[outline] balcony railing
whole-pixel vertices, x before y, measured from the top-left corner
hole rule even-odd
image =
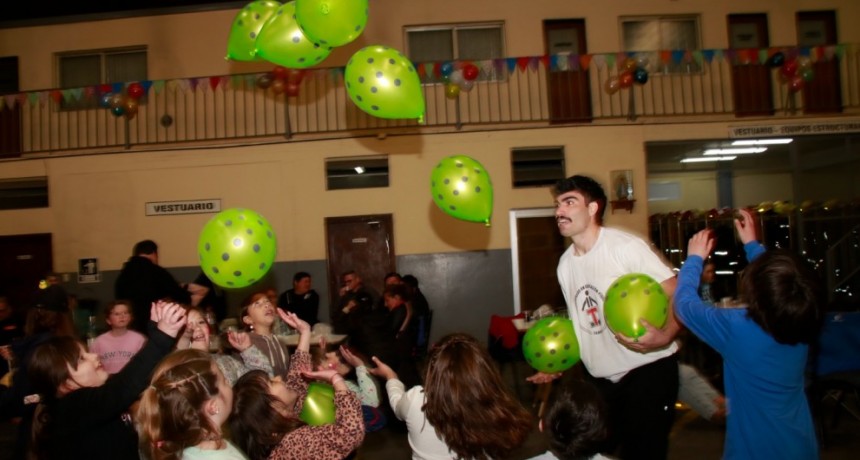
[[[619,74],[619,65],[629,57],[627,53],[522,57],[475,62],[481,71],[471,90],[451,99],[446,95],[441,63],[418,63],[427,108],[424,127],[440,130],[475,129],[503,129],[513,124],[532,125],[602,122],[663,122],[675,117],[721,119],[750,116],[788,117],[806,114],[838,113],[860,109],[860,45],[846,44],[825,47],[792,49],[665,51],[635,56],[648,61],[649,81],[609,94],[606,81]],[[85,88],[46,90],[0,96],[0,154],[13,155],[73,150],[97,150],[186,143],[246,142],[268,138],[290,138],[301,135],[332,137],[401,129],[415,131],[423,127],[413,120],[385,120],[365,114],[351,102],[343,83],[343,68],[306,69],[297,97],[258,87],[258,74],[204,77],[144,82],[145,95],[134,118],[117,117],[97,103],[105,92],[125,91],[125,83]],[[764,62],[776,51],[783,52],[787,60],[807,61],[811,79],[798,91],[792,91],[781,70]]]

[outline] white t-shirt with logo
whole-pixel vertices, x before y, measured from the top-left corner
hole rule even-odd
[[[660,283],[676,275],[659,256],[640,238],[617,229],[602,227],[595,245],[584,255],[575,255],[573,246],[569,247],[561,257],[557,271],[558,279],[567,303],[569,312],[580,347],[581,359],[591,375],[617,382],[630,370],[671,355],[679,349],[674,342],[666,348],[646,353],[640,353],[626,348],[617,341],[605,321],[603,306],[605,294],[613,282],[623,275],[634,273],[644,273]]]

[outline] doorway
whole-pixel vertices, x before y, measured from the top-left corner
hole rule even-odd
[[[736,116],[740,117],[753,116],[770,116],[774,114],[772,95],[772,87],[771,68],[764,62],[735,62],[732,67],[733,98]],[[729,45],[732,50],[745,50],[757,55],[758,49],[769,48],[769,35],[766,14],[728,14]]]
[[[551,123],[587,123],[592,121],[592,111],[588,69],[583,69],[578,65],[571,65],[569,58],[576,58],[587,53],[584,19],[564,19],[562,20],[545,20],[543,24],[546,54],[552,56],[558,56],[557,65],[547,69],[548,87],[549,92],[548,97]]]
[[[813,79],[805,83],[802,93],[804,104],[804,113],[808,114],[827,113],[842,113],[841,86],[839,58],[835,53],[831,58],[822,57],[812,62]],[[818,49],[825,46],[833,46],[837,45],[836,16],[835,11],[797,12],[797,43],[803,49]]]
[[[15,103],[13,107],[8,104],[4,104],[4,108],[0,108],[0,158],[19,157],[21,154],[21,124],[20,103]],[[13,56],[9,57],[0,57],[0,96],[8,94],[14,94],[19,92],[18,65],[18,57]]]
[[[364,284],[371,287],[377,292],[382,293],[384,275],[390,272],[396,271],[396,259],[393,235],[393,222],[391,213],[383,215],[372,215],[325,218],[327,245],[327,268],[329,284],[329,297],[334,303],[338,298],[341,274],[346,271],[353,270],[362,278]]]
[[[30,234],[27,235],[0,236],[0,295],[5,295],[18,312],[29,307],[39,286],[39,282],[53,269],[52,248],[52,234]]]
[[[515,315],[524,310],[533,310],[545,304],[558,308],[567,305],[557,279],[556,269],[561,256],[570,242],[559,233],[554,214],[554,208],[510,210],[511,245]]]

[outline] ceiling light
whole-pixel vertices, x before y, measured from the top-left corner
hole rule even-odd
[[[737,158],[734,156],[710,156],[708,157],[704,157],[686,158],[681,160],[680,162],[683,163],[710,162],[721,161],[731,161]]]
[[[757,139],[737,140],[732,142],[732,145],[738,146],[743,145],[775,145],[786,144],[790,143],[794,140],[790,138],[775,138],[771,139]]]
[[[723,155],[728,154],[732,155],[741,154],[750,154],[761,153],[767,150],[767,147],[748,147],[744,148],[733,148],[711,149],[707,149],[702,153],[705,155]]]
[[[355,170],[357,174],[362,174],[365,172],[365,168],[361,166],[357,166],[353,169]]]

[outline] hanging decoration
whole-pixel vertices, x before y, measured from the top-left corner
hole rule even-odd
[[[649,57],[643,53],[638,54],[614,61],[618,63],[618,71],[617,75],[610,75],[604,83],[604,89],[610,96],[615,94],[622,89],[627,89],[633,86],[634,84],[643,85],[647,83],[649,78],[647,67],[649,63]],[[628,101],[628,121],[635,121],[637,117],[636,112],[634,92],[629,90]],[[607,65],[617,57],[611,54],[607,56]]]

